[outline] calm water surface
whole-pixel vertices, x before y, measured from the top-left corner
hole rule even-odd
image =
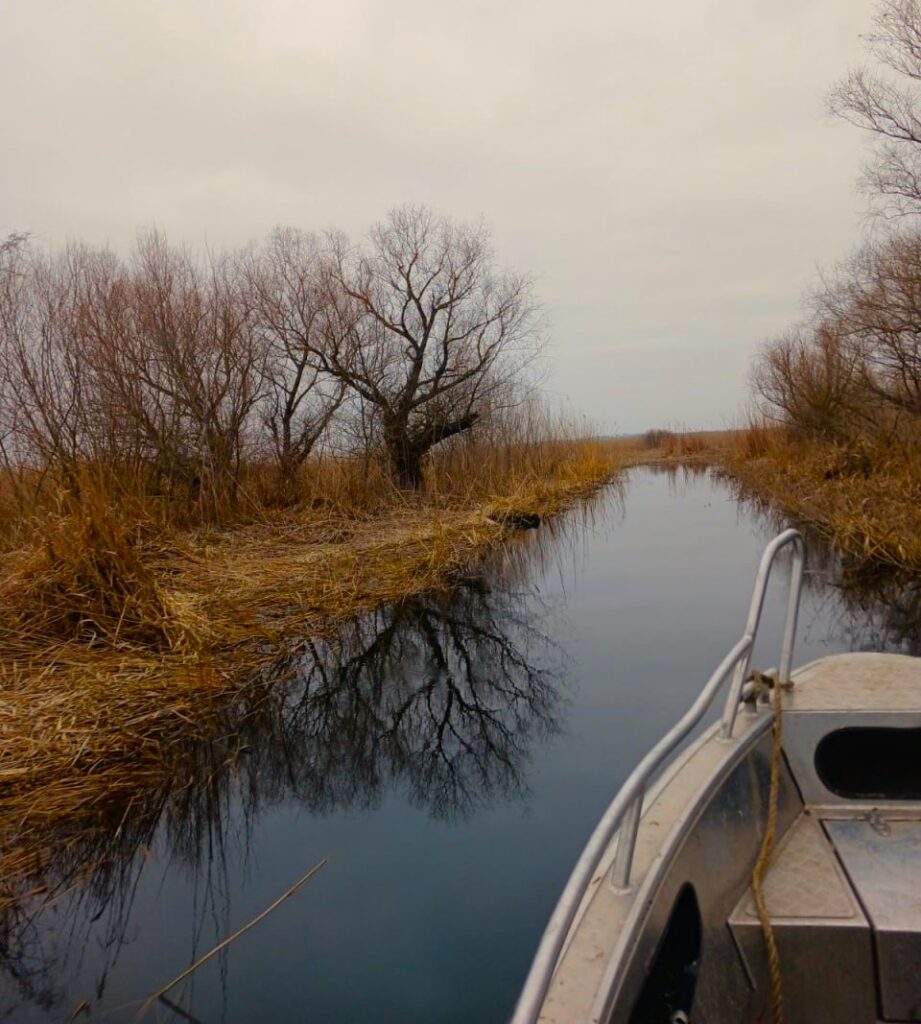
[[[351,624],[333,646],[305,648],[279,669],[268,698],[243,700],[214,734],[194,747],[172,790],[139,800],[107,848],[48,851],[54,873],[72,880],[84,860],[97,862],[85,879],[37,917],[11,917],[0,934],[2,1012],[12,1021],[64,1021],[85,1001],[77,1020],[131,1021],[143,999],[252,917],[323,857],[329,863],[305,888],[180,985],[146,1012],[146,1020],[218,1022],[502,1022],[509,1015],[546,919],[590,830],[633,764],[683,711],[742,629],[755,568],[763,543],[782,525],[737,502],[725,485],[705,476],[636,470],[621,492],[610,490],[591,506],[525,537],[463,581],[449,598],[420,598]],[[843,569],[814,542],[797,647],[797,663],[840,650],[889,649],[921,654],[918,590],[883,577],[842,587]],[[782,614],[777,582],[755,664],[775,664]]]

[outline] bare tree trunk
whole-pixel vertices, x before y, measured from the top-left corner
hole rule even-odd
[[[385,440],[394,478],[402,489],[419,490],[423,483],[423,461],[428,452],[439,443],[470,429],[479,420],[479,413],[474,411],[453,420],[444,420],[413,430],[403,418],[392,421],[385,427]]]

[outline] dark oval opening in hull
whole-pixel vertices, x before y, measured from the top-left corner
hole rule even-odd
[[[829,733],[816,746],[815,765],[818,776],[827,789],[841,797],[852,799],[921,800],[921,728],[868,727],[852,726]]]
[[[660,943],[630,1017],[629,1024],[669,1024],[679,1011],[690,1016],[697,982],[701,953],[702,925],[698,901],[693,886],[686,882],[676,898]]]

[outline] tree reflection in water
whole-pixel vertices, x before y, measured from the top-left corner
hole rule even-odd
[[[292,788],[315,810],[376,799],[387,781],[398,780],[414,803],[442,819],[466,814],[485,802],[521,793],[527,751],[534,738],[554,731],[559,695],[547,658],[552,646],[515,607],[515,601],[481,577],[460,579],[450,595],[415,598],[353,623],[339,638],[339,649],[311,646],[299,657],[303,688],[279,716],[294,736],[285,764],[297,766]],[[272,776],[268,766],[278,755],[266,749],[266,770],[252,773],[257,780]],[[307,762],[298,751],[312,752]]]
[[[21,899],[0,917],[0,964],[4,970],[1,1011],[10,1020],[22,1015],[22,1005],[68,1012],[77,1000],[67,990],[92,932],[96,945],[91,966],[99,1001],[125,938],[140,878],[151,847],[166,848],[169,859],[193,870],[195,889],[194,931],[199,934],[207,917],[218,934],[229,932],[228,854],[247,847],[259,814],[288,801],[317,814],[376,806],[391,788],[401,789],[412,804],[443,820],[457,819],[499,800],[521,798],[527,791],[525,771],[533,744],[557,731],[562,702],[562,650],[549,638],[543,619],[553,611],[522,587],[530,561],[546,557],[550,548],[535,537],[529,544],[513,545],[478,573],[460,577],[449,592],[418,595],[346,624],[330,642],[307,642],[217,712],[178,753],[171,784],[155,792],[135,793],[125,806],[106,809],[107,827],[43,836],[45,851],[29,884],[45,891]],[[189,962],[209,945],[195,938]]]

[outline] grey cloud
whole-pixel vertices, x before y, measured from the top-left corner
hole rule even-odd
[[[797,317],[800,297],[816,266],[843,255],[857,238],[862,201],[852,191],[862,155],[859,133],[824,117],[823,94],[862,55],[858,35],[870,25],[870,0],[661,0],[659,4],[533,2],[436,4],[405,0],[145,0],[6,0],[0,10],[0,195],[0,229],[29,229],[52,244],[74,236],[126,248],[140,226],[154,224],[191,243],[238,244],[262,235],[276,223],[361,231],[393,204],[416,199],[459,217],[487,219],[502,260],[533,273],[552,328],[553,390],[604,424],[630,430],[667,420],[717,427],[741,406],[749,357],[760,339]]]

